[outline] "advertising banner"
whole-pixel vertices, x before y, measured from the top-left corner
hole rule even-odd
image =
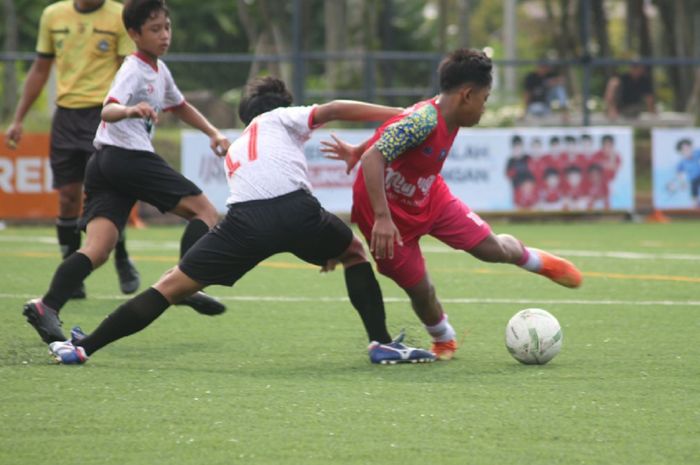
[[[700,129],[686,128],[688,129],[652,129],[652,164],[653,204],[655,209],[664,210],[699,209],[700,205],[699,195],[700,191]]]
[[[476,211],[488,212],[541,211],[594,211],[617,210],[630,211],[634,208],[633,149],[631,128],[555,128],[461,129],[442,168],[442,174],[453,193]],[[372,135],[372,130],[322,130],[316,130],[305,147],[310,178],[315,194],[325,208],[335,213],[348,213],[351,207],[351,189],[355,174],[345,175],[345,163],[323,158],[320,141],[330,139],[330,133],[353,144],[364,141]],[[207,136],[195,131],[184,131],[182,137],[182,172],[203,189],[222,214],[225,210],[225,203],[228,193],[222,162],[210,152]],[[228,131],[227,136],[235,139],[241,131]]]
[[[49,134],[24,134],[20,142],[14,150],[6,147],[4,135],[0,135],[0,219],[30,219],[55,218],[58,212],[58,193],[52,189],[52,177],[49,159]]]

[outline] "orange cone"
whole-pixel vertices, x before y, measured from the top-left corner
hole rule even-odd
[[[658,210],[654,210],[651,214],[647,216],[646,220],[647,222],[656,223],[670,223],[671,221],[669,217],[665,215],[662,211]]]

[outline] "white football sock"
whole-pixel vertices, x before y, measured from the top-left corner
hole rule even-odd
[[[432,326],[424,325],[429,334],[430,334],[435,342],[446,342],[452,340],[456,338],[456,333],[455,331],[449,322],[447,314],[443,314],[442,320],[436,324]]]
[[[535,272],[539,272],[541,270],[542,264],[541,258],[536,250],[528,247],[523,247],[524,251],[522,261],[517,265],[529,271]]]

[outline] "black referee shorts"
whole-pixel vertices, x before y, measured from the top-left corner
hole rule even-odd
[[[87,165],[85,180],[85,203],[79,226],[84,229],[89,221],[96,217],[104,217],[110,220],[121,230],[125,227],[130,211],[137,200],[145,201],[156,207],[163,213],[174,209],[183,197],[202,194],[202,192],[196,185],[170,166],[163,158],[153,152],[130,150],[112,146],[104,146],[91,157]]]
[[[57,107],[52,120],[50,142],[50,162],[52,171],[54,188],[59,188],[65,185],[77,182],[83,182],[87,162],[94,151],[93,142],[97,130],[101,120],[101,106],[86,108],[72,109]]]
[[[218,284],[230,286],[260,262],[277,253],[288,252],[309,263],[322,266],[330,259],[337,258],[347,250],[353,238],[352,230],[339,218],[323,209],[317,199],[303,189],[273,199],[249,201],[231,205],[223,221],[195,243],[180,261],[179,268],[192,279],[205,285]]]

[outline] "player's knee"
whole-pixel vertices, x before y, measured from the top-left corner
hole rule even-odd
[[[203,221],[211,228],[216,225],[219,219],[218,213],[213,205],[206,199],[202,206],[201,210],[199,211],[197,216]]]
[[[85,247],[78,250],[86,256],[87,256],[91,263],[92,263],[93,269],[96,269],[103,265],[109,258],[111,250],[100,249],[93,247]]]
[[[59,216],[64,217],[74,217],[79,215],[80,211],[81,197],[77,195],[70,191],[59,191]]]
[[[353,239],[348,247],[344,253],[339,258],[344,267],[350,267],[358,264],[363,263],[368,261],[364,248],[361,241],[355,236],[353,236]]]

